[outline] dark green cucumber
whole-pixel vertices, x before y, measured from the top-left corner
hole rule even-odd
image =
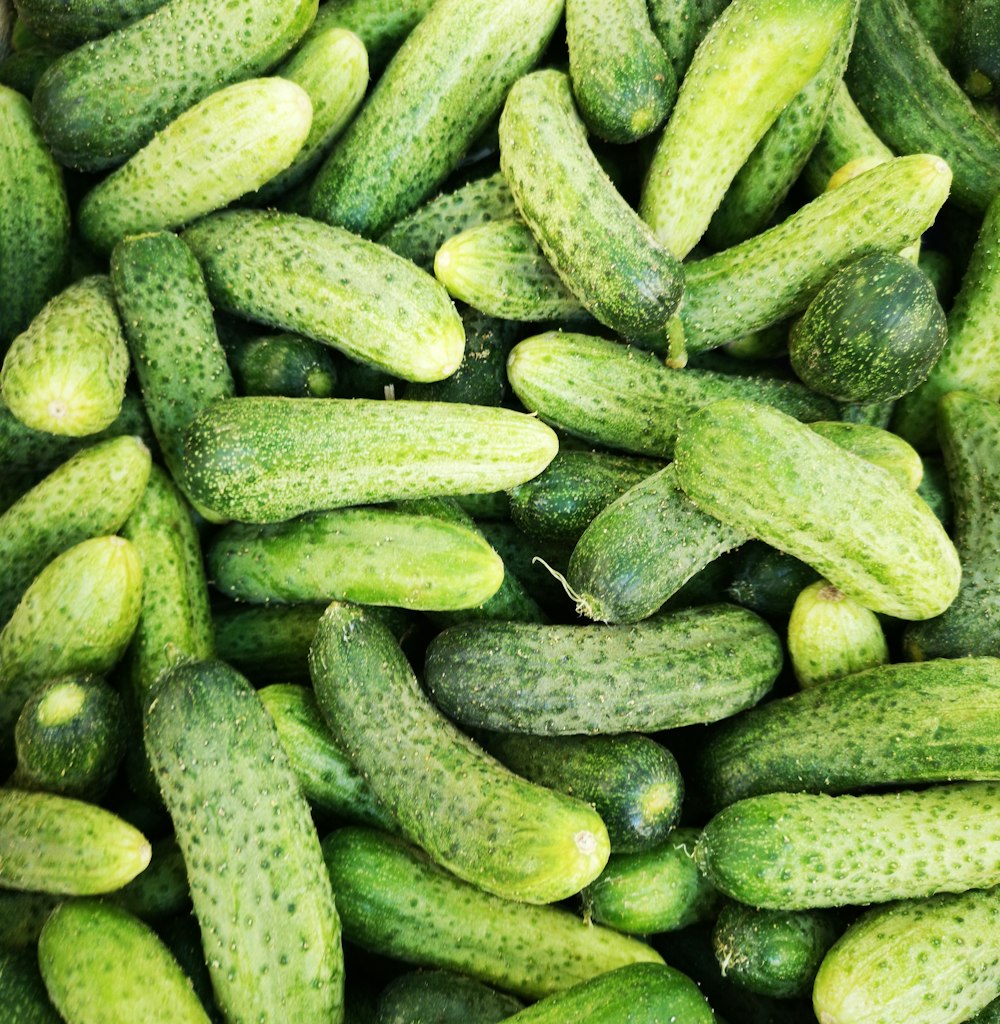
[[[725,592],[728,599],[752,610],[768,619],[786,621],[800,592],[819,578],[819,574],[804,563],[759,541],[751,541],[740,549],[736,557],[736,568]]]
[[[650,732],[727,717],[757,702],[771,688],[781,666],[781,644],[769,626],[751,612],[719,604],[665,614],[633,626],[578,626],[487,623],[466,624],[441,632],[428,647],[424,679],[435,701],[452,717],[466,725],[499,731],[550,734]]]
[[[511,487],[536,475],[550,462],[557,448],[557,436],[537,419],[511,410],[442,402],[355,400],[310,400],[260,397],[233,399],[217,403],[197,417],[186,433],[182,461],[187,490],[198,503],[221,516],[248,522],[280,521],[310,510],[426,496],[490,492]]]
[[[504,900],[462,881],[430,862],[423,854],[398,839],[362,827],[338,828],[323,840],[324,856],[337,897],[346,937],[353,944],[406,962],[451,969],[526,998],[537,999],[622,965],[637,962],[662,962],[661,957],[647,944],[604,927],[587,924],[576,914],[560,908]],[[473,932],[468,928],[471,918],[478,922]]]
[[[717,808],[749,796],[783,790],[836,793],[880,785],[906,785],[933,781],[994,779],[1000,767],[991,736],[1000,719],[1000,659],[974,658],[881,666],[779,699],[716,727],[697,756],[697,774],[702,788]]]
[[[0,84],[23,95],[29,102],[38,82],[51,64],[61,55],[62,51],[54,49],[45,44],[41,44],[11,53],[0,64]]]
[[[647,5],[652,28],[670,60],[678,82],[682,81],[695,51],[713,22],[728,4],[730,0],[649,0]]]
[[[958,21],[952,65],[955,77],[967,94],[974,98],[994,97],[1000,84],[1000,64],[997,59],[1000,48],[1000,9],[994,0],[963,0]]]
[[[66,1020],[103,1024],[132,1015],[151,1024],[208,1024],[210,1020],[179,965],[152,929],[123,909],[98,901],[76,901],[62,904],[47,921],[39,940],[39,964],[50,998]]]
[[[144,717],[145,744],[187,866],[193,902],[218,1004],[230,1021],[337,1020],[342,1012],[343,968],[339,921],[310,812],[270,717],[247,680],[221,662],[191,662],[174,666],[159,678]]]
[[[373,1024],[411,1024],[415,1021],[432,1021],[436,1024],[498,1024],[524,1007],[521,1001],[462,974],[444,970],[418,970],[406,972],[393,979],[380,993]]]
[[[101,38],[149,14],[164,4],[165,0],[88,0],[80,3],[67,4],[61,0],[17,0],[18,17],[37,36],[62,49],[71,49],[88,40]]]
[[[169,836],[153,842],[151,862],[137,877],[109,897],[116,905],[145,921],[160,922],[177,914],[190,912],[190,894],[183,856],[173,836]]]
[[[641,339],[665,351],[676,345],[676,333],[668,329],[682,295],[684,273],[677,258],[657,243],[652,233],[613,185],[587,143],[586,132],[574,105],[568,77],[557,70],[543,70],[525,76],[510,90],[500,122],[501,168],[520,212],[557,274],[595,318],[627,338]],[[682,349],[673,353],[683,363]]]
[[[488,892],[533,903],[549,903],[572,895],[597,876],[608,858],[608,834],[601,819],[586,803],[520,779],[482,751],[439,712],[422,691],[398,643],[386,627],[360,607],[333,602],[323,615],[310,651],[310,667],[320,709],[333,734],[369,784],[376,797],[397,820],[403,834],[423,847],[438,863]]]
[[[308,649],[325,606],[321,604],[242,606],[232,605],[213,608],[212,615],[216,654],[219,659],[233,666],[258,686],[270,683],[308,682]]]
[[[278,63],[310,26],[317,12],[316,0],[282,0],[278,3],[238,0],[210,19],[198,0],[170,0],[139,21],[69,52],[46,71],[33,96],[33,109],[41,131],[59,162],[83,170],[98,171],[126,160],[181,113],[225,85],[259,75]]]
[[[563,8],[559,0],[508,2],[498,6],[493,0],[448,0],[427,13],[404,42],[361,111],[317,174],[310,194],[311,216],[370,237],[377,236],[424,201],[449,175],[489,120],[498,112],[511,85],[535,64],[555,29]]]
[[[227,346],[227,357],[235,380],[237,393],[244,395],[268,395],[303,398],[327,398],[334,395],[337,385],[337,367],[330,349],[318,342],[290,333],[283,333],[246,339]]]
[[[327,0],[320,7],[315,22],[307,34],[305,42],[335,26],[351,31],[361,39],[368,54],[372,77],[377,77],[406,37],[429,10],[432,0]]]
[[[924,471],[917,491],[950,532],[952,526],[953,506],[947,473],[942,458],[925,455],[922,459]]]
[[[62,1020],[49,998],[39,970],[38,959],[34,950],[16,951],[0,950],[0,998],[10,1021],[20,1024],[61,1024]]]

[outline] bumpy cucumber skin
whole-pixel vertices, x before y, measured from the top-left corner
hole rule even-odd
[[[913,1024],[959,1024],[987,1005],[995,997],[998,983],[997,964],[1000,953],[1000,888],[955,895],[942,895],[920,900],[909,900],[871,910],[854,923],[830,950],[819,968],[813,991],[813,1008],[821,1024],[891,1024],[904,1020]]]
[[[875,611],[910,620],[929,618],[942,612],[954,600],[959,588],[961,569],[955,546],[924,502],[885,473],[775,409],[752,402],[725,400],[701,410],[688,421],[678,438],[676,462],[679,483],[689,498],[704,511],[802,559],[849,596]],[[760,480],[767,481],[766,493],[754,485]]]
[[[429,10],[433,0],[333,0],[328,0],[320,6],[315,22],[307,34],[305,42],[335,26],[351,31],[361,39],[367,51],[373,78],[382,71],[398,47]]]
[[[343,966],[339,922],[311,815],[272,721],[247,680],[221,662],[190,662],[173,667],[158,680],[144,718],[145,744],[187,866],[192,897],[217,1001],[229,1021],[262,1024],[292,1019],[341,1021],[343,997]]]
[[[670,59],[678,82],[682,81],[694,53],[710,26],[728,4],[730,0],[649,0],[647,6],[653,31]]]
[[[585,129],[574,106],[568,76],[556,70],[542,70],[523,77],[510,91],[500,121],[500,165],[521,214],[558,275],[594,317],[626,338],[643,339],[665,351],[669,348],[668,326],[682,296],[684,273],[676,257],[657,243],[652,233],[616,189],[588,145]]]
[[[488,623],[462,625],[440,633],[428,646],[424,680],[434,699],[452,718],[473,727],[540,735],[645,732],[716,720],[755,703],[771,688],[781,666],[781,643],[769,626],[751,612],[729,606],[709,605],[663,615],[634,626],[576,626]]]
[[[152,849],[142,833],[111,812],[93,804],[53,794],[27,791],[7,787],[0,790],[0,882],[5,888],[61,895],[91,895],[111,892],[126,884],[148,865]]]
[[[913,242],[931,224],[948,195],[952,175],[947,164],[936,155],[920,154],[888,161],[806,204],[777,226],[722,252],[685,264],[686,291],[680,312],[688,353],[696,354],[780,321],[804,309],[832,271],[849,260],[877,248],[896,251]]]
[[[259,397],[234,399],[218,403],[197,417],[184,438],[183,477],[192,496],[215,514],[245,522],[278,522],[307,511],[339,505],[366,504],[413,497],[489,492],[504,489],[537,475],[554,457],[558,444],[555,433],[532,417],[507,410],[452,403],[334,399],[310,400]]]
[[[61,172],[47,149],[33,120],[29,102],[12,89],[0,86],[0,248],[0,277],[4,282],[4,299],[0,312],[0,346],[4,346],[23,330],[57,289],[66,270],[69,250],[69,210]]]
[[[246,339],[227,344],[227,358],[236,383],[238,393],[242,395],[270,395],[301,398],[328,398],[335,394],[337,383],[337,370],[332,351],[320,343],[289,332]]]
[[[39,964],[51,999],[66,1020],[109,1024],[126,1016],[156,1024],[209,1024],[209,1018],[179,965],[159,938],[148,926],[121,908],[95,901],[76,901],[62,904],[47,921],[39,939]]]
[[[116,243],[127,236],[182,226],[256,189],[288,167],[305,142],[312,123],[312,107],[308,94],[298,85],[279,76],[242,81],[214,92],[174,119],[127,162],[105,178],[81,200],[76,221],[83,239],[99,252],[109,253]]]
[[[602,821],[586,803],[520,779],[482,751],[439,712],[422,691],[401,649],[389,630],[360,607],[333,602],[323,615],[310,651],[310,666],[319,707],[333,734],[406,835],[454,874],[494,894],[531,903],[549,903],[572,895],[599,875],[609,855],[608,833]]]
[[[309,680],[307,659],[308,649],[325,604],[241,606],[234,604],[215,608],[213,612],[213,624],[217,657],[234,667],[258,686],[270,683],[305,682]]]
[[[507,901],[460,880],[430,862],[414,848],[374,830],[346,826],[325,837],[322,849],[337,897],[347,939],[361,947],[408,962],[453,969],[528,999],[538,999],[613,968],[635,962],[663,962],[660,956],[647,944],[604,927],[588,925],[575,914],[557,907]],[[471,933],[468,924],[478,922]]]
[[[904,440],[886,429],[861,422],[841,421],[816,421],[809,424],[810,429],[844,449],[887,472],[905,488],[913,491],[917,491],[923,478],[923,463],[918,453]]]
[[[217,213],[186,230],[182,236],[202,264],[212,302],[217,308],[327,343],[360,361],[383,368],[407,380],[439,380],[452,374],[461,362],[465,339],[461,320],[443,286],[392,251],[338,228],[291,214],[268,211],[246,210]]]
[[[16,1021],[20,1024],[62,1024],[63,1020],[50,1001],[38,967],[38,957],[34,950],[19,951],[3,948],[0,952],[0,998],[11,1021]]]
[[[383,989],[379,996],[377,1011],[373,1024],[405,1024],[417,1020],[433,1020],[437,1024],[498,1024],[522,1008],[524,1003],[510,995],[498,991],[460,973],[442,970],[416,970],[399,975]]]
[[[110,898],[116,905],[145,921],[161,922],[179,914],[186,914],[194,925],[189,913],[191,904],[186,870],[182,854],[173,836],[169,835],[154,842],[151,863],[131,882],[114,893]]]
[[[996,778],[999,763],[992,738],[1000,718],[1000,659],[974,658],[881,666],[779,699],[716,727],[697,756],[695,768],[702,789],[716,808],[753,795],[783,790],[836,793],[878,785]]]
[[[241,0],[210,16],[199,0],[170,0],[148,16],[120,30],[75,49],[56,61],[40,80],[33,97],[33,112],[57,161],[80,170],[97,171],[124,161],[181,113],[227,84],[256,76],[277,64],[316,18],[317,0],[281,0],[280,4]],[[123,103],[123,84],[127,88],[128,104]]]
[[[975,98],[994,97],[1000,82],[1000,67],[997,56],[1000,45],[1000,10],[993,0],[965,0],[961,7],[954,44],[954,76],[967,94]]]
[[[67,4],[61,0],[17,0],[18,17],[36,36],[61,49],[71,49],[90,39],[97,39],[121,28],[163,6],[165,0],[116,0]]]

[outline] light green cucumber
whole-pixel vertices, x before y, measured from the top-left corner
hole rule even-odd
[[[81,202],[76,220],[83,239],[97,251],[107,253],[125,236],[182,226],[253,191],[287,168],[304,144],[312,124],[312,106],[308,95],[302,87],[280,76],[242,81],[212,93],[171,122],[121,167],[103,179]]]
[[[498,491],[528,480],[547,466],[557,450],[557,435],[535,418],[505,409],[441,402],[357,400],[309,400],[259,397],[233,399],[215,404],[195,419],[185,436],[182,473],[192,497],[216,514],[246,522],[282,521],[309,510],[410,498]]]
[[[429,10],[432,0],[326,0],[320,7],[315,22],[305,37],[306,42],[334,26],[357,34],[366,48],[373,78],[383,70],[400,44]]]
[[[38,967],[38,958],[34,950],[18,951],[2,949],[0,953],[0,998],[11,1020],[23,1024],[62,1024],[63,1020],[50,1001]]]
[[[214,214],[185,231],[183,237],[201,263],[213,303],[217,308],[330,344],[352,358],[377,366],[407,380],[435,381],[451,375],[461,362],[465,342],[462,322],[444,288],[431,277],[391,251],[347,231],[292,214],[244,210]]]
[[[322,617],[310,651],[310,666],[319,706],[333,734],[370,785],[376,797],[397,820],[403,834],[426,850],[436,862],[490,893],[531,903],[550,903],[572,895],[599,875],[609,855],[608,833],[599,816],[586,803],[520,779],[482,751],[440,713],[424,693],[392,633],[361,607],[333,602]]]
[[[200,0],[170,0],[144,18],[67,53],[50,67],[38,84],[33,97],[33,111],[43,134],[58,162],[82,170],[97,171],[123,162],[187,109],[228,84],[263,74],[282,59],[306,31],[317,13],[317,0],[280,0],[276,3],[257,0],[237,0],[209,18]]]
[[[437,1024],[499,1024],[523,1007],[523,1003],[513,996],[498,991],[463,974],[445,970],[412,970],[396,976],[379,994],[377,1009],[373,1024],[410,1024],[417,1020],[432,1020]]]
[[[128,354],[107,276],[95,274],[71,285],[49,300],[27,329],[9,345],[0,374],[0,391],[9,410],[29,428],[59,435],[86,436],[99,432],[112,424],[121,410],[129,367]]]
[[[228,1021],[266,1024],[291,1019],[340,1021],[343,1001],[343,960],[339,921],[311,814],[271,719],[249,682],[222,662],[191,662],[174,666],[159,678],[143,719],[146,748],[187,867],[194,909],[217,1003]]]
[[[847,37],[858,5],[854,0],[820,0],[806,5],[788,0],[768,3],[761,0],[734,0],[713,24],[699,46],[682,81],[674,110],[658,143],[643,186],[639,212],[662,244],[683,259],[704,233],[731,182],[782,110],[822,68],[829,51]]]
[[[209,1018],[176,960],[150,927],[126,911],[104,902],[86,900],[63,903],[47,921],[39,940],[39,963],[48,993],[61,1015],[74,1024],[109,1024],[131,1015],[150,1024],[209,1024]]]
[[[866,461],[885,470],[904,487],[912,491],[917,491],[923,478],[923,463],[918,453],[901,438],[886,429],[865,423],[842,421],[816,421],[809,424],[811,430]]]
[[[699,411],[686,422],[678,439],[676,457],[678,481],[689,498],[705,512],[803,560],[850,597],[873,610],[907,619],[924,619],[939,614],[956,598],[962,572],[955,546],[925,502],[886,473],[773,408],[755,402],[724,400]]]
[[[90,895],[111,892],[128,883],[146,867],[151,857],[151,846],[143,834],[116,815],[94,804],[54,794],[6,788],[0,789],[0,883],[4,888],[60,895]]]

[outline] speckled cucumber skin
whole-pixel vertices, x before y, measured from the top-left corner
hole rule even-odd
[[[72,456],[11,506],[0,519],[0,625],[7,621],[31,581],[54,556],[91,536],[109,535],[118,531],[140,500],[149,478],[151,459],[149,451],[138,437],[126,436],[95,443]]]
[[[504,577],[503,563],[486,541],[473,529],[429,515],[412,514],[384,508],[356,508],[327,511],[283,523],[260,526],[231,524],[213,537],[206,551],[207,568],[215,587],[234,599],[256,603],[345,600],[370,605],[390,605],[421,610],[452,610],[479,605],[495,594]]]
[[[312,107],[308,94],[300,86],[279,76],[241,81],[212,93],[169,123],[122,166],[103,179],[82,199],[76,216],[81,237],[98,252],[107,253],[125,236],[182,226],[260,187],[288,167],[305,142],[312,123]]]
[[[217,308],[285,330],[295,331],[338,348],[349,356],[408,380],[436,381],[452,374],[461,362],[465,339],[461,320],[444,288],[431,277],[389,250],[346,231],[299,216],[271,211],[246,210],[217,213],[186,230],[182,236],[202,265],[212,302]]]
[[[801,559],[849,596],[875,611],[910,620],[925,619],[941,613],[955,599],[962,571],[954,545],[925,502],[886,473],[773,408],[752,402],[725,399],[699,411],[682,428],[675,451],[678,481],[689,498],[705,512]],[[766,490],[753,486],[763,479]]]
[[[638,210],[662,244],[683,259],[702,236],[733,179],[782,110],[821,69],[829,51],[848,31],[858,0],[823,0],[805,5],[792,1],[734,0],[714,22],[695,53],[683,79],[675,106],[649,166]]]
[[[61,173],[42,139],[34,122],[29,101],[12,89],[0,86],[0,280],[4,280],[4,299],[0,312],[0,347],[5,346],[26,327],[60,285],[68,263],[69,243],[69,209]]]
[[[0,998],[11,1020],[24,1024],[63,1024],[63,1020],[50,1001],[40,974],[35,950],[16,950],[4,948],[0,950]]]
[[[414,848],[374,830],[352,827],[337,829],[323,840],[324,857],[337,895],[346,938],[357,945],[408,962],[453,969],[526,998],[537,999],[633,961],[662,963],[660,956],[645,943],[600,926],[589,925],[574,913],[555,907],[512,902],[484,892],[435,866]]]
[[[105,275],[93,275],[74,283],[50,299],[28,327],[8,348],[0,373],[0,388],[7,407],[29,428],[59,435],[86,436],[106,429],[120,413],[130,363],[109,280]]]
[[[213,624],[217,657],[234,667],[258,686],[274,683],[303,683],[309,681],[307,657],[308,649],[325,604],[267,605],[219,604],[213,610]]]
[[[160,677],[144,717],[145,744],[183,854],[217,1003],[232,1024],[265,1024],[292,1019],[341,1021],[343,998],[343,965],[339,921],[310,813],[272,721],[249,683],[224,663],[208,661],[179,664]]]
[[[148,16],[120,30],[72,50],[54,63],[39,82],[31,102],[37,122],[57,161],[80,170],[98,171],[125,161],[182,112],[227,84],[257,76],[277,64],[312,24],[317,10],[316,0],[282,0],[278,3],[242,0],[210,14],[198,0],[170,0]],[[127,89],[128,103],[123,101],[123,87]]]
[[[893,159],[812,200],[781,223],[727,250],[686,264],[686,288],[680,312],[688,352],[694,355],[778,322],[804,309],[829,275],[842,264],[876,248],[897,251],[917,239],[934,220],[949,191],[952,176],[947,163],[935,155],[919,154]]]
[[[770,403],[804,420],[829,419],[836,417],[833,403],[794,382],[740,377],[706,370],[686,369],[682,372],[667,368],[655,354],[609,340],[577,333],[550,331],[521,341],[512,351],[508,361],[508,376],[513,390],[525,407],[560,429],[597,444],[653,457],[670,458],[679,428],[698,408],[729,396]]]
[[[426,652],[425,682],[434,700],[455,720],[479,728],[544,735],[649,732],[727,717],[757,702],[771,687],[781,666],[781,644],[771,628],[752,612],[730,606],[708,605],[699,608],[666,614],[634,626],[596,626],[478,623],[458,626],[438,634]]]
[[[1000,79],[997,54],[1000,43],[1000,20],[995,3],[990,0],[972,0],[962,4],[954,41],[954,76],[969,97],[980,99],[995,96]]]
[[[513,996],[498,991],[465,975],[453,971],[417,969],[398,975],[379,993],[375,1024],[407,1024],[414,1021],[432,1020],[439,1024],[498,1024],[522,1008],[524,1004]]]
[[[670,59],[678,82],[682,80],[694,53],[710,26],[728,4],[730,0],[649,0],[647,6],[653,31]]]
[[[110,1024],[127,1016],[155,1024],[208,1024],[210,1020],[182,969],[154,931],[127,911],[106,903],[88,900],[63,903],[47,921],[39,939],[39,964],[51,999],[66,1020],[100,1024]]]
[[[923,478],[923,463],[918,453],[904,440],[888,430],[865,423],[830,420],[809,423],[811,430],[864,460],[884,470],[907,489],[916,491]]]
[[[327,0],[320,7],[315,21],[306,38],[307,42],[332,27],[339,27],[355,33],[362,41],[367,51],[373,78],[382,71],[398,47],[429,10],[432,0]]]
[[[337,386],[337,369],[334,354],[328,346],[293,333],[279,333],[227,342],[226,355],[236,383],[238,393],[242,395],[268,395],[303,398],[328,398],[335,394]]]
[[[455,403],[350,399],[310,400],[260,397],[235,399],[218,403],[196,418],[184,437],[183,472],[188,489],[198,503],[225,517],[246,522],[278,522],[310,510],[426,496],[495,492],[532,478],[546,466],[557,450],[557,436],[537,419],[508,410]]]
[[[682,296],[684,273],[676,257],[657,243],[651,232],[612,184],[588,144],[586,131],[574,105],[568,76],[556,70],[542,70],[523,76],[510,91],[500,121],[500,165],[521,214],[557,274],[595,318],[627,338],[643,339],[665,351],[669,348],[668,325]]]
[[[493,0],[448,0],[433,7],[408,36],[361,111],[318,172],[311,189],[309,205],[312,217],[373,238],[421,204],[445,179],[492,116],[498,113],[512,84],[536,63],[562,15],[562,0],[511,0],[500,5]]]
[[[68,49],[78,46],[87,40],[101,38],[147,15],[164,4],[165,0],[87,0],[67,4],[64,0],[18,0],[16,5],[19,19],[36,35],[57,47]]]
[[[1000,980],[997,966],[1000,955],[1000,889],[995,888],[956,895],[941,895],[919,900],[908,900],[868,911],[846,931],[822,962],[813,988],[813,1007],[820,1024],[893,1024],[904,1020],[911,1024],[960,1024],[994,1000]]]
[[[598,876],[609,855],[608,833],[599,816],[583,802],[526,781],[504,768],[446,719],[426,697],[392,633],[361,607],[333,602],[323,615],[310,651],[310,667],[319,707],[333,734],[369,784],[377,798],[398,821],[403,834],[426,850],[434,860],[461,878],[493,894],[530,903],[549,903],[568,897]]]
[[[1000,769],[993,739],[1000,717],[1000,658],[941,659],[914,664],[884,665],[773,701],[715,728],[699,752],[694,769],[712,805],[720,807],[750,796],[782,790],[836,793],[879,785],[994,779]]]
[[[59,895],[90,895],[111,892],[123,886],[142,871],[150,861],[151,847],[143,834],[114,814],[94,804],[57,795],[5,787],[0,792],[0,882],[6,889],[23,890]]]
[[[181,852],[172,834],[154,841],[151,862],[132,882],[115,892],[109,899],[117,906],[146,921],[160,923],[178,914],[187,915],[196,930],[196,924],[190,916],[191,903],[186,870]]]

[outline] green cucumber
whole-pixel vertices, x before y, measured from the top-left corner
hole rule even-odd
[[[1000,48],[1000,10],[994,0],[964,0],[961,5],[954,45],[953,68],[955,77],[966,93],[973,98],[995,97],[1000,80],[1000,67],[996,56]]]
[[[493,894],[532,903],[548,903],[570,896],[598,876],[610,853],[607,830],[597,814],[582,802],[520,779],[482,751],[439,712],[424,693],[392,633],[362,608],[333,602],[322,617],[310,653],[310,666],[319,706],[333,734],[370,785],[376,797],[397,820],[403,834],[423,847],[436,861],[466,880]]]
[[[47,921],[39,940],[39,964],[49,995],[64,1019],[81,1024],[112,1024],[128,1015],[152,1024],[209,1024],[209,1018],[176,960],[148,925],[121,908],[95,901],[77,901],[62,904]]]
[[[684,361],[671,322],[681,297],[684,273],[676,257],[660,245],[612,183],[588,145],[585,128],[576,111],[567,75],[555,70],[543,70],[524,76],[511,89],[500,120],[500,165],[521,214],[557,274],[595,318],[627,338],[642,339]]]
[[[0,249],[0,277],[4,282],[4,300],[0,313],[0,348],[4,347],[27,326],[62,283],[69,256],[69,209],[61,172],[42,139],[33,118],[29,101],[12,89],[0,85]]]
[[[80,202],[76,223],[84,240],[98,252],[109,253],[117,242],[129,235],[180,227],[255,190],[287,168],[304,144],[312,123],[312,107],[308,94],[298,85],[279,76],[242,81],[220,89],[181,113],[119,168],[99,182]]]
[[[677,82],[681,82],[686,72],[694,53],[710,26],[731,0],[648,0],[647,6],[652,28],[673,66]]]
[[[198,0],[170,0],[144,18],[74,50],[57,60],[41,79],[33,96],[33,109],[40,128],[57,161],[80,170],[97,171],[122,162],[145,145],[160,130],[193,105],[228,84],[259,75],[278,63],[310,26],[317,12],[317,0],[281,0],[277,3],[262,3],[258,0],[238,0],[209,20]]]
[[[412,1024],[416,1021],[432,1021],[436,1024],[499,1024],[524,1006],[521,1001],[462,974],[444,970],[416,970],[400,974],[381,991],[373,1024]]]
[[[353,32],[361,39],[367,51],[373,79],[381,72],[406,37],[430,9],[432,0],[326,0],[320,7],[315,22],[307,34],[305,42],[335,26]]]
[[[729,606],[711,605],[661,615],[634,626],[597,626],[473,623],[457,626],[437,634],[427,650],[424,679],[433,698],[449,716],[468,726],[541,735],[648,732],[725,718],[757,702],[771,688],[781,666],[781,644],[769,626],[751,612]]]
[[[960,1024],[995,999],[1000,982],[997,965],[1000,954],[1000,888],[907,901],[868,911],[850,927],[828,953],[820,967],[813,989],[813,1005],[817,1018],[825,1024],[891,1024],[904,1020],[911,1024]]]
[[[152,848],[143,834],[116,815],[94,804],[54,794],[6,788],[0,789],[0,883],[4,888],[60,895],[90,895],[111,892],[128,883],[149,864]]]
[[[151,863],[132,881],[114,893],[111,899],[116,905],[145,921],[161,922],[177,914],[190,912],[190,894],[183,856],[173,836],[169,836],[153,842]]]
[[[241,395],[270,395],[303,398],[328,398],[335,394],[337,383],[337,369],[331,349],[317,342],[289,332],[250,338],[227,344],[227,357],[235,380],[237,393]]]
[[[923,463],[918,453],[906,442],[886,429],[865,423],[844,421],[816,421],[809,424],[811,430],[866,461],[885,470],[906,489],[917,491],[923,478]]]
[[[997,778],[998,766],[991,737],[1000,717],[1000,658],[940,659],[919,663],[880,666],[781,698],[716,727],[697,755],[695,770],[700,786],[717,808],[750,796],[784,790],[835,793],[881,785]]]
[[[61,900],[60,896],[40,892],[0,889],[0,951],[29,951],[37,964],[35,950],[38,937],[46,919]]]
[[[128,354],[108,278],[101,274],[79,280],[49,300],[24,332],[13,340],[4,358],[0,378],[3,399],[13,414],[31,429],[60,435],[85,436],[100,432],[112,424],[121,410],[129,367]]]
[[[906,0],[906,4],[921,32],[930,43],[941,62],[947,66],[951,66],[958,29],[958,24],[965,1],[961,0],[957,4],[950,0]]]
[[[61,1024],[62,1020],[49,998],[38,967],[38,958],[34,951],[14,951],[0,950],[0,998],[11,1021],[16,1021],[20,1024]]]
[[[688,497],[707,513],[805,561],[846,594],[873,610],[907,619],[925,619],[941,613],[958,593],[961,569],[954,545],[924,501],[884,472],[773,408],[752,402],[726,399],[698,412],[685,425],[678,439],[676,458],[678,480]],[[759,490],[753,482],[766,480],[766,490]]]
[[[499,112],[509,88],[539,59],[562,14],[562,0],[512,0],[498,7],[492,0],[449,0],[435,5],[408,36],[361,111],[317,173],[309,199],[311,216],[369,237],[377,236],[428,198],[449,175],[490,119]]]
[[[187,867],[192,897],[217,1003],[228,1021],[340,1020],[343,995],[343,964],[338,917],[310,812],[269,715],[246,680],[222,662],[190,662],[174,666],[159,678],[144,717],[145,745]]]
[[[950,532],[953,518],[953,506],[947,473],[942,458],[925,455],[922,459],[924,472],[917,491],[924,499]]]
[[[28,109],[30,110],[30,99],[38,82],[51,64],[61,55],[62,51],[54,49],[44,44],[10,53],[0,64],[0,84],[21,94],[29,103]]]
[[[822,68],[830,50],[847,40],[857,7],[855,0],[821,0],[805,5],[789,0],[768,3],[763,0],[736,0],[723,11],[702,40],[681,83],[675,107],[659,141],[643,185],[639,211],[662,244],[683,259],[701,238],[734,177],[784,108]]]
[[[219,659],[231,665],[257,685],[290,682],[308,682],[308,649],[325,606],[320,604],[245,606],[235,605],[212,608],[212,616],[216,653]]]
[[[216,404],[197,417],[185,435],[182,476],[196,502],[219,515],[247,522],[280,521],[313,509],[436,495],[490,492],[511,487],[539,473],[554,456],[558,441],[553,431],[530,416],[504,409],[438,402],[355,400],[308,400],[263,397],[230,399]]]
[[[399,840],[370,829],[345,826],[323,839],[323,851],[343,920],[345,937],[354,944],[406,962],[455,970],[519,996],[534,1000],[628,963],[663,961],[649,945],[605,927],[590,925],[566,909],[505,900],[462,881],[430,862],[423,854]],[[476,919],[476,928],[470,931],[469,921]]]
[[[948,164],[936,155],[921,154],[889,160],[805,204],[783,222],[738,245],[685,265],[685,293],[680,312],[687,349],[693,355],[783,320],[802,310],[828,277],[841,264],[876,248],[896,251],[913,242],[931,224],[948,195],[952,177]],[[891,218],[883,215],[886,208],[894,210]]]
[[[439,380],[452,374],[461,362],[464,346],[463,324],[443,287],[422,271],[389,250],[343,230],[302,217],[270,211],[242,210],[214,214],[183,232],[183,237],[201,263],[214,306],[226,311],[319,340],[351,356],[409,380]]]
[[[61,0],[17,0],[18,19],[37,36],[56,46],[68,49],[78,46],[87,40],[100,38],[145,16],[163,5],[165,0],[88,0],[80,3],[67,4]]]
[[[725,592],[728,599],[749,609],[770,620],[780,620],[785,624],[800,591],[819,578],[819,574],[804,563],[759,541],[750,541],[740,549],[736,557],[736,568]]]

